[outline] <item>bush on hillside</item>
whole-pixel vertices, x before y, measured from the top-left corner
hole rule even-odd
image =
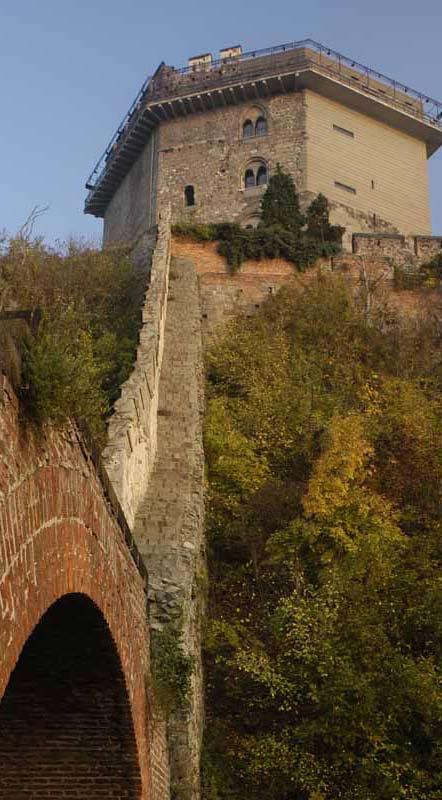
[[[82,418],[96,435],[103,434],[105,418],[118,395],[121,384],[129,375],[136,353],[141,305],[145,287],[133,268],[126,251],[122,249],[98,250],[70,241],[65,248],[47,247],[42,240],[21,235],[4,241],[0,255],[0,295],[2,308],[40,309],[42,317],[37,333],[25,337],[23,344],[21,398],[26,409],[39,423],[47,420],[58,424],[72,417]]]

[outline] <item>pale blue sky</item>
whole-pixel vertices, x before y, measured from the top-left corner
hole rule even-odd
[[[16,231],[35,204],[48,205],[50,210],[40,219],[36,231],[52,239],[80,235],[100,241],[101,221],[83,215],[84,182],[146,76],[154,71],[161,59],[176,66],[184,65],[189,55],[241,43],[246,51],[310,37],[387,74],[408,85],[442,100],[441,0],[355,0],[337,4],[321,0],[253,0],[184,1],[113,0],[0,0],[0,230]],[[437,153],[430,161],[433,232],[442,234],[442,153]]]

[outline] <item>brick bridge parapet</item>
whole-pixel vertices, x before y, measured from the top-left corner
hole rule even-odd
[[[79,432],[72,424],[61,432],[49,427],[39,435],[20,420],[18,401],[6,378],[0,376],[0,699],[3,694],[27,640],[45,613],[56,601],[74,592],[91,599],[104,617],[117,650],[125,680],[132,716],[142,783],[142,799],[166,800],[168,794],[164,732],[148,718],[152,700],[150,695],[149,636],[146,613],[146,582],[129,550],[128,544]]]

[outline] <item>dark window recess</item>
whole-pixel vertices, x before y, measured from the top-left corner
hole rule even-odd
[[[374,180],[371,180],[371,187],[373,191],[375,187],[375,183]]]
[[[256,182],[258,186],[264,185],[267,184],[267,168],[264,166],[260,166],[257,173],[257,177]]]
[[[194,206],[195,204],[195,193],[194,186],[192,185],[187,185],[184,190],[185,200],[185,205],[188,206]]]
[[[248,138],[254,135],[254,128],[253,124],[251,120],[246,120],[243,125],[243,138]]]
[[[356,194],[356,190],[355,188],[340,182],[335,181],[335,185],[336,187],[348,192],[352,194]]]
[[[255,127],[255,134],[258,135],[265,135],[267,132],[267,122],[265,118],[263,117],[258,117]]]
[[[247,169],[245,173],[244,180],[245,189],[255,187],[255,178],[254,173],[252,169]]]
[[[351,131],[335,124],[333,124],[333,129],[338,132],[350,138],[354,138],[354,133]]]

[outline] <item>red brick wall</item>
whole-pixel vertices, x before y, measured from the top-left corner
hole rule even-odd
[[[199,277],[204,333],[210,336],[219,326],[236,313],[253,314],[271,293],[275,292],[289,282],[302,288],[317,278],[319,272],[329,271],[341,274],[356,291],[361,287],[361,269],[362,263],[371,281],[376,283],[374,302],[386,303],[408,317],[419,316],[436,306],[441,307],[442,293],[436,289],[396,290],[393,285],[393,260],[381,247],[359,254],[344,253],[329,260],[324,258],[316,266],[303,273],[298,272],[294,265],[281,259],[265,259],[257,261],[245,261],[234,275],[230,275],[225,259],[217,253],[217,242],[200,243],[175,236],[172,240],[172,255],[193,261]],[[395,243],[398,237],[391,237]]]
[[[293,281],[304,287],[316,275],[316,271],[311,270],[305,273],[299,273],[292,264],[282,259],[263,259],[259,261],[250,260],[243,263],[239,271],[232,275],[229,272],[225,259],[217,253],[217,242],[201,243],[176,237],[172,241],[172,255],[193,261],[199,278],[202,312],[203,316],[202,325],[204,334],[210,334],[233,314],[239,312],[251,315],[270,294],[275,292],[285,284]]]
[[[125,682],[134,729],[142,791],[134,796],[162,800],[167,797],[167,767],[163,750],[154,740],[156,734],[146,709],[151,708],[145,585],[133,561],[92,464],[80,444],[77,432],[72,428],[61,433],[51,429],[39,436],[19,421],[18,403],[6,379],[0,377],[0,699],[4,693],[25,644],[47,610],[65,595],[78,592],[94,603],[110,633]],[[16,791],[12,794],[2,787],[0,797],[20,797]],[[27,793],[26,797],[45,797],[50,795]],[[165,774],[163,783],[157,778],[161,769]],[[96,797],[86,789],[82,796]],[[42,764],[42,778],[46,770]]]

